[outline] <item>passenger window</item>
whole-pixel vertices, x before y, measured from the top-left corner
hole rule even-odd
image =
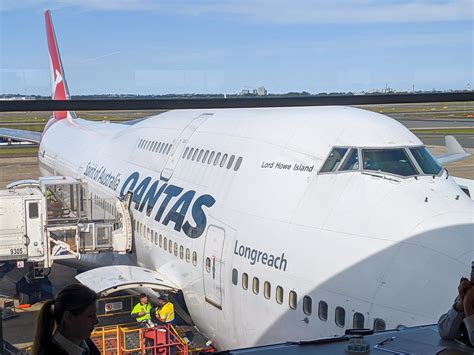
[[[227,165],[227,169],[230,169],[234,161],[235,157],[234,155],[231,155],[229,161]]]
[[[192,155],[194,151],[194,148],[191,148],[187,156],[187,160],[189,160]]]
[[[318,314],[319,318],[323,321],[327,321],[328,317],[328,306],[326,302],[322,301],[320,301],[318,307]]]
[[[278,304],[282,304],[283,302],[283,288],[281,286],[277,286],[276,291],[276,300]]]
[[[157,154],[159,152],[162,146],[162,142],[159,142],[157,147],[156,150]]]
[[[178,256],[178,245],[175,241],[174,246],[174,255],[177,256]]]
[[[362,150],[363,154],[363,169],[365,170],[386,172],[402,176],[412,176],[417,174],[417,171],[408,157],[404,149],[399,148],[397,149],[366,149]]]
[[[210,272],[211,262],[211,261],[209,257],[206,257],[205,268],[206,266],[206,272],[210,273],[208,272]]]
[[[235,286],[236,285],[238,284],[238,270],[234,268],[233,267],[232,274],[232,282]]]
[[[216,166],[220,158],[221,154],[219,151],[216,155],[216,159],[215,157],[213,165]]]
[[[167,243],[167,239],[165,236],[164,241],[164,249],[166,252],[168,244]]]
[[[254,276],[253,281],[252,287],[254,294],[258,294],[259,292],[259,280],[256,276],[255,278]]]
[[[220,163],[220,167],[223,167],[224,166],[227,159],[228,155],[226,152],[222,157],[222,159]]]
[[[204,151],[205,150],[201,149],[197,158],[198,163],[201,159],[204,153]]]
[[[236,162],[236,163],[234,167],[234,171],[240,170],[238,169],[240,168],[243,158],[241,157],[239,157]]]
[[[346,148],[334,148],[329,155],[321,169],[320,172],[332,172],[336,171],[339,164],[343,158],[348,149]]]
[[[193,258],[192,256],[193,261],[193,265],[196,266],[197,266],[197,253],[195,250],[193,253]]]
[[[213,157],[214,157],[215,153],[216,152],[212,151],[207,162],[207,164],[211,164]]]
[[[173,248],[173,243],[171,239],[169,241],[168,250],[170,254],[172,254]]]
[[[190,249],[188,248],[186,248],[186,252],[185,256],[186,262],[188,262],[189,264],[190,260]]]
[[[386,329],[386,325],[384,320],[377,318],[374,321],[374,326],[373,328],[375,332],[382,331],[384,331]]]
[[[312,301],[311,297],[308,296],[304,296],[303,301],[303,312],[307,315],[311,315],[312,311]]]
[[[345,309],[341,307],[337,306],[335,310],[335,321],[336,325],[340,327],[344,327],[345,325]]]
[[[364,315],[358,312],[355,312],[353,318],[353,329],[363,329],[364,327]]]
[[[146,239],[149,240],[150,240],[150,230],[151,229],[147,228],[146,235]]]
[[[264,296],[266,299],[270,299],[271,297],[271,286],[270,282],[266,281],[265,280],[264,287]]]
[[[161,249],[163,242],[162,238],[163,240],[161,233],[159,236],[159,246]]]
[[[179,251],[180,260],[181,259],[185,258],[184,257],[184,248],[181,244]]]
[[[248,275],[247,273],[243,273],[242,276],[242,285],[243,289],[247,290],[248,288]]]
[[[290,308],[295,310],[297,307],[297,295],[295,291],[290,291],[289,296],[289,306]]]
[[[169,154],[172,148],[172,144],[169,144],[168,148],[166,152],[167,156]]]
[[[352,148],[346,157],[340,169],[339,168],[340,171],[357,170],[359,169],[358,148]]]
[[[29,218],[32,219],[36,219],[39,217],[39,213],[38,204],[37,202],[31,202],[28,204],[29,214]]]
[[[200,150],[196,149],[193,154],[191,160],[194,161],[195,160],[197,155],[199,152],[199,151]]]
[[[189,150],[189,146],[188,148],[187,146],[183,154],[182,158],[184,159],[186,156]]]
[[[205,163],[207,159],[209,154],[209,150],[206,150],[206,151],[202,159],[202,163]]]

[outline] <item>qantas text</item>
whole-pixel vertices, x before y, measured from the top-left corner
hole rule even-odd
[[[170,222],[174,223],[174,230],[179,232],[183,231],[189,238],[196,238],[200,237],[206,228],[207,220],[204,207],[212,207],[216,201],[211,195],[205,194],[201,195],[194,199],[196,195],[196,191],[192,190],[185,191],[182,187],[177,186],[158,179],[153,181],[151,177],[147,176],[141,180],[139,172],[133,172],[125,181],[122,186],[120,193],[122,197],[129,191],[133,192],[132,204],[136,210],[142,212],[145,210],[146,216],[151,216],[158,199],[163,195],[161,204],[155,213],[154,219],[166,226]],[[192,203],[191,214],[193,221],[184,220],[191,203]],[[172,207],[162,219],[164,212],[173,199]]]

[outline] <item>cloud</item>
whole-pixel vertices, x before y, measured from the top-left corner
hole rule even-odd
[[[9,10],[23,8],[61,8],[70,7],[88,10],[111,11],[156,11],[160,13],[196,17],[220,17],[224,16],[234,20],[270,24],[356,24],[379,23],[411,23],[428,22],[467,21],[474,20],[474,2],[470,0],[343,0],[336,1],[324,0],[242,0],[237,2],[229,0],[207,0],[199,1],[187,0],[179,1],[119,0],[2,0],[2,10]]]

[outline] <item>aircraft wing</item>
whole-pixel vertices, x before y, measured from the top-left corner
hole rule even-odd
[[[91,269],[76,276],[76,279],[83,284],[98,293],[105,295],[122,290],[141,287],[150,288],[158,290],[170,290],[174,291],[179,290],[179,287],[159,272],[152,270],[136,266],[122,265],[115,265]]]
[[[5,128],[0,128],[0,137],[9,138],[11,138],[15,140],[24,141],[35,143],[40,143],[41,137],[41,132],[37,132],[31,131],[21,130]]]
[[[440,165],[444,166],[453,162],[465,159],[471,155],[470,153],[466,152],[454,136],[446,136],[445,138],[447,153],[436,157],[437,160]]]

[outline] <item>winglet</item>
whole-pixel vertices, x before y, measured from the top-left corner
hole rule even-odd
[[[48,9],[45,13],[46,30],[50,60],[51,78],[52,100],[69,100],[70,98],[62,64],[56,39],[50,11]],[[54,111],[53,115],[56,120],[61,120],[67,118],[76,118],[76,115],[74,111]]]
[[[454,136],[446,136],[445,139],[447,153],[443,155],[436,157],[437,161],[443,166],[450,163],[468,158],[471,154],[465,151],[465,150],[456,139]]]

